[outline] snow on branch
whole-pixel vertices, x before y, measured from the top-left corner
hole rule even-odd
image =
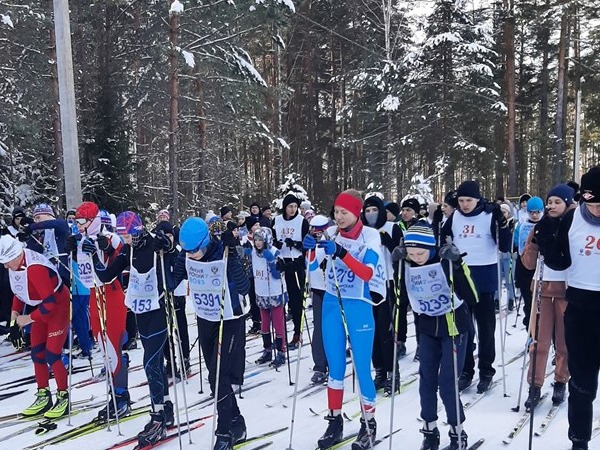
[[[178,0],[174,0],[171,4],[169,11],[169,14],[181,14],[184,10],[184,5]]]
[[[292,13],[296,13],[295,6],[292,0],[278,0],[278,4],[279,3],[287,7],[291,10]]]
[[[14,26],[12,21],[10,15],[6,14],[7,15],[1,14],[0,13],[0,18],[2,23],[7,26],[14,29]]]

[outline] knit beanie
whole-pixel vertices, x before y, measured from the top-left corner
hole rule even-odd
[[[478,182],[472,180],[468,180],[461,183],[457,189],[456,194],[457,198],[460,197],[470,197],[476,199],[481,199],[480,187]]]
[[[284,198],[282,204],[282,209],[285,210],[287,206],[293,203],[294,203],[298,206],[300,205],[300,201],[299,200],[295,195],[291,194],[287,194]]]
[[[582,176],[581,181],[581,185],[580,190],[583,201],[587,203],[600,203],[600,166],[595,166],[590,169],[587,173]]]
[[[387,210],[395,217],[397,217],[400,213],[400,206],[395,202],[386,202],[385,205],[386,210]]]
[[[528,193],[521,195],[521,197],[519,199],[519,206],[522,202],[526,201],[525,202],[529,200],[532,196],[529,194]]]
[[[539,211],[543,211],[544,207],[544,205],[543,200],[539,197],[535,196],[533,197],[527,201],[527,212]]]
[[[334,203],[334,205],[345,209],[354,215],[358,219],[360,215],[362,207],[362,201],[354,196],[346,192],[343,192],[339,194]]]
[[[408,198],[402,202],[401,207],[402,209],[407,208],[409,208],[413,210],[416,214],[418,214],[420,210],[420,205],[418,200],[414,198]]]
[[[53,217],[54,217],[54,212],[51,206],[45,203],[41,203],[37,205],[36,205],[33,211],[33,216],[34,218],[39,215],[49,215]]]
[[[228,206],[223,206],[220,210],[220,216],[222,217],[226,215],[227,214],[232,211]]]
[[[420,221],[408,228],[404,237],[404,245],[407,247],[412,247],[428,249],[434,248],[436,245],[435,237],[432,229],[426,221]]]
[[[452,208],[457,209],[458,207],[458,203],[457,194],[455,190],[452,190],[447,193],[444,198],[444,203],[445,203],[451,206]]]
[[[559,184],[549,189],[546,199],[548,199],[551,197],[557,197],[564,201],[569,207],[573,202],[573,198],[575,193],[572,187],[566,184]]]

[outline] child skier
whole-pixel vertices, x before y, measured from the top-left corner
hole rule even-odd
[[[272,234],[270,228],[262,227],[254,232],[253,237],[254,248],[251,253],[252,263],[252,271],[257,303],[260,309],[261,317],[261,331],[264,349],[263,353],[255,363],[263,364],[271,361],[273,348],[270,328],[271,322],[275,331],[276,340],[275,345],[277,352],[272,364],[276,369],[286,362],[285,355],[286,345],[284,305],[287,300],[287,293],[285,283],[278,268],[281,264],[280,253],[272,244]]]
[[[459,399],[459,419],[457,413],[455,381],[462,372],[467,346],[467,333],[471,325],[469,309],[464,304],[474,305],[477,301],[477,294],[473,286],[468,268],[461,258],[460,251],[450,242],[436,252],[436,241],[432,228],[425,222],[420,222],[408,228],[404,238],[404,249],[400,248],[405,254],[400,269],[401,289],[401,301],[409,301],[413,310],[419,312],[420,350],[419,369],[420,381],[419,388],[424,439],[420,450],[438,450],[440,443],[440,435],[437,425],[437,397],[438,387],[450,427],[450,449],[455,450],[459,448],[459,439],[458,428],[465,420],[462,404]],[[463,450],[467,448],[467,436],[463,429],[460,438]],[[456,373],[453,359],[456,355]]]

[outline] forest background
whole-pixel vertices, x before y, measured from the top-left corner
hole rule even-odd
[[[600,161],[600,1],[518,0],[124,0],[70,1],[71,25],[83,194],[111,211],[169,207],[175,219],[229,203],[240,208],[255,200],[268,205],[282,184],[295,182],[305,188],[314,205],[328,209],[336,193],[348,187],[381,192],[393,200],[426,188],[436,200],[465,179],[479,179],[485,196],[515,196],[526,191],[543,194],[552,184],[573,178],[576,119],[580,117],[582,169]],[[0,212],[46,200],[64,210],[65,205],[52,0],[0,0]],[[576,114],[579,98],[581,115]]]

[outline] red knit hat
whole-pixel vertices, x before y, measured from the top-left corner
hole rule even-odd
[[[91,220],[95,218],[99,213],[99,208],[94,202],[85,201],[77,208],[76,213],[76,219],[79,218],[87,219]]]
[[[350,194],[345,192],[339,194],[334,203],[334,205],[345,209],[351,213],[356,217],[359,218],[361,213],[362,205],[362,201]]]

